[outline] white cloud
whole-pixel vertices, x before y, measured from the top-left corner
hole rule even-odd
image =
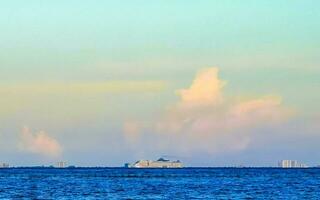
[[[224,81],[219,80],[218,75],[218,68],[209,68],[199,71],[191,86],[187,89],[183,89],[177,92],[180,94],[182,105],[183,104],[187,104],[196,106],[221,103],[222,99],[221,89],[224,87],[225,83]]]
[[[59,144],[57,140],[49,136],[46,132],[42,131],[36,132],[37,133],[32,133],[29,128],[25,126],[22,130],[21,133],[21,137],[20,146],[21,150],[32,153],[39,154],[44,156],[55,157],[59,156],[62,152],[62,148],[60,144]]]
[[[200,71],[196,76],[191,86],[187,89],[178,90],[180,100],[168,109],[163,116],[145,131],[151,134],[156,132],[155,138],[158,138],[155,142],[157,146],[185,153],[195,151],[210,153],[215,153],[227,151],[236,151],[245,149],[250,143],[251,137],[257,127],[264,126],[272,126],[275,124],[280,123],[288,119],[292,114],[291,110],[283,106],[281,97],[275,96],[266,96],[250,99],[243,101],[237,101],[235,97],[224,98],[222,90],[226,82],[219,79],[218,74],[218,68],[209,68]],[[136,136],[141,138],[141,134]]]

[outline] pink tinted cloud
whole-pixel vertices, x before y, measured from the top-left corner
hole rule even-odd
[[[33,133],[31,131],[28,127],[24,126],[21,132],[21,136],[20,145],[21,150],[32,153],[39,154],[44,156],[55,157],[59,156],[62,152],[62,148],[60,144],[59,144],[57,140],[49,136],[46,132],[42,131],[37,132]]]
[[[169,108],[162,117],[149,128],[151,133],[156,133],[158,137],[162,135],[164,139],[170,137],[174,144],[170,143],[170,147],[184,152],[193,151],[204,151],[210,153],[215,153],[223,151],[231,151],[244,149],[250,144],[251,136],[256,133],[255,128],[263,126],[271,126],[289,119],[292,115],[292,111],[284,106],[283,106],[281,97],[275,96],[266,96],[249,99],[245,101],[236,101],[234,97],[223,97],[223,88],[226,82],[219,79],[218,72],[218,68],[208,68],[201,71],[197,74],[190,87],[178,91],[180,100]],[[164,141],[156,140],[160,143]]]
[[[124,136],[126,141],[131,142],[136,142],[136,141],[139,137],[141,132],[143,129],[143,124],[137,121],[126,121],[123,125],[123,130]]]
[[[187,89],[182,89],[178,91],[178,94],[180,94],[181,101],[180,103],[198,106],[201,105],[212,104],[216,104],[221,102],[222,100],[222,96],[221,91],[225,84],[225,81],[220,80],[218,77],[218,72],[219,72],[218,68],[208,68],[201,70],[197,73],[196,77],[193,81],[192,85]]]

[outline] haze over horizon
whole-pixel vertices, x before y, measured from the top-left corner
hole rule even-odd
[[[15,166],[50,165],[62,160],[76,166],[118,166],[141,159],[156,159],[164,155],[182,160],[187,166],[228,166],[232,165],[275,166],[279,160],[287,159],[297,160],[312,166],[320,164],[319,144],[320,138],[320,58],[320,25],[320,2],[311,0],[302,1],[294,0],[247,1],[233,0],[208,0],[189,2],[178,0],[168,2],[160,1],[61,1],[12,0],[4,2],[0,8],[0,163],[5,162]]]

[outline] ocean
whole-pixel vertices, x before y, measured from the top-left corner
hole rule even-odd
[[[254,168],[193,168],[171,169],[137,169],[115,168],[68,168],[64,169],[46,168],[32,168],[28,169],[16,168],[10,169],[0,169],[0,199],[115,199],[226,199],[320,199],[320,169],[313,168],[303,169]]]

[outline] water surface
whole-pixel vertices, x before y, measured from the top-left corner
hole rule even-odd
[[[194,168],[172,169],[136,169],[114,168],[80,168],[71,169],[38,168],[34,169],[0,169],[0,199],[320,199],[320,169],[287,169],[265,168]]]

